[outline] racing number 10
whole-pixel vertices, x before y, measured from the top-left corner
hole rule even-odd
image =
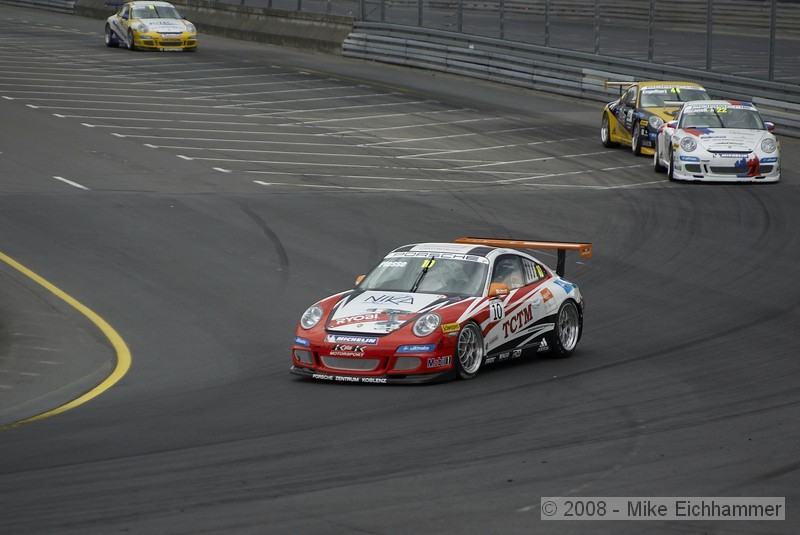
[[[493,301],[489,303],[489,308],[491,319],[491,321],[500,321],[504,316],[504,307],[500,301]]]

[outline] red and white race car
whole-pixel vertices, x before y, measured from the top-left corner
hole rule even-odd
[[[364,383],[425,382],[452,378],[469,379],[475,376],[483,365],[521,357],[524,351],[546,352],[555,357],[568,357],[582,338],[584,299],[577,286],[563,278],[566,252],[572,249],[587,259],[592,256],[592,244],[472,238],[460,238],[454,243],[427,243],[406,245],[391,251],[368,275],[359,277],[355,288],[326,298],[309,307],[301,317],[292,348],[292,373],[313,379]],[[554,272],[538,259],[518,249],[558,249],[558,266]]]

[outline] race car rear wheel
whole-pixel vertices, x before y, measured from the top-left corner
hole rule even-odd
[[[641,155],[642,142],[641,135],[641,129],[640,125],[636,124],[633,129],[632,133],[631,148],[634,155],[637,156]]]
[[[129,29],[127,36],[128,37],[128,41],[127,48],[132,51],[136,50],[136,47],[134,41],[134,37],[133,32]]]
[[[617,146],[618,144],[611,141],[610,129],[610,125],[609,118],[607,113],[603,113],[600,132],[601,141],[604,147],[609,148]]]
[[[575,302],[571,300],[567,300],[561,306],[557,315],[554,329],[548,337],[551,350],[550,356],[557,358],[565,358],[571,355],[577,345],[581,335],[582,325],[581,317]]]
[[[106,24],[105,29],[105,36],[104,38],[106,46],[111,47],[119,47],[119,41],[116,35],[111,28],[109,24]]]
[[[471,379],[476,375],[483,363],[484,357],[484,347],[482,335],[480,328],[474,323],[466,323],[459,332],[455,355],[455,370],[457,379]]]

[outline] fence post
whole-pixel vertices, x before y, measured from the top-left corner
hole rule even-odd
[[[713,0],[707,0],[707,26],[706,30],[707,34],[706,45],[706,71],[712,71],[712,52],[713,30]]]
[[[545,0],[545,39],[544,46],[549,48],[550,34],[550,0]]]
[[[648,62],[653,63],[654,57],[654,53],[655,11],[655,0],[650,0],[649,12],[648,29]]]
[[[600,35],[600,6],[599,4],[600,0],[595,0],[594,19],[594,53],[599,55],[600,47]]]
[[[500,39],[505,39],[504,28],[505,7],[504,0],[499,0],[500,20],[499,22],[500,26],[499,31],[500,29]]]
[[[776,40],[776,30],[777,8],[777,0],[772,0],[771,5],[770,24],[769,47],[768,78],[769,81],[774,81],[775,56]]]

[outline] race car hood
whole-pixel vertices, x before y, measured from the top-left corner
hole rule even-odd
[[[653,115],[656,115],[662,119],[666,122],[674,121],[680,108],[676,107],[662,107],[658,108],[645,108],[642,110]]]
[[[156,31],[160,33],[177,33],[186,31],[187,27],[182,20],[174,19],[148,19],[139,21],[147,25],[148,29],[151,31]]]
[[[341,300],[334,308],[328,320],[327,330],[337,332],[360,333],[385,333],[394,331],[407,321],[422,313],[447,302],[452,300],[443,295],[400,292],[376,291],[353,292]]]
[[[683,130],[688,134],[692,135],[698,138],[698,142],[701,147],[709,151],[752,152],[759,145],[766,131],[761,130],[739,129],[691,128]]]

